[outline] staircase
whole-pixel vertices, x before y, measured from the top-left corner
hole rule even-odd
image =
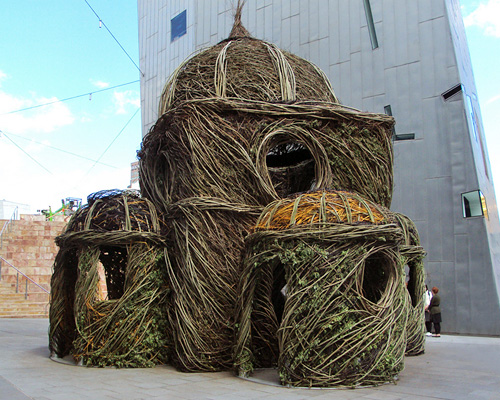
[[[25,298],[25,293],[16,293],[15,288],[10,285],[0,281],[0,318],[25,318],[48,317],[49,303],[49,295],[44,293],[46,300],[44,301],[36,301]],[[36,295],[40,298],[40,293]]]
[[[0,318],[21,318],[48,317],[49,303],[49,296],[43,289],[50,291],[50,283],[53,262],[58,249],[54,242],[55,237],[62,232],[66,224],[64,217],[59,217],[54,221],[46,221],[44,216],[30,215],[21,215],[21,219],[13,221],[8,230],[4,230],[0,252],[1,259],[0,301]],[[23,276],[28,276],[33,282]],[[1,220],[0,227],[3,225]]]

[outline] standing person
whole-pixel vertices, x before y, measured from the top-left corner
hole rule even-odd
[[[434,326],[434,333],[433,337],[440,337],[440,330],[441,330],[440,326],[441,320],[440,297],[438,294],[439,290],[437,287],[433,287],[432,292],[433,296],[430,302],[429,308],[431,316],[431,320]]]
[[[425,317],[426,335],[428,336],[432,336],[432,325],[431,316],[430,312],[429,307],[432,297],[432,292],[429,290],[427,285],[425,285],[424,300]]]

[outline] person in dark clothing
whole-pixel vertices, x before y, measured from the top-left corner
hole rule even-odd
[[[433,337],[440,337],[440,333],[441,329],[440,324],[442,322],[441,317],[440,301],[440,297],[438,294],[439,290],[437,287],[433,287],[432,290],[433,295],[429,305],[429,309],[431,316],[431,320],[433,324],[434,328],[434,333]]]

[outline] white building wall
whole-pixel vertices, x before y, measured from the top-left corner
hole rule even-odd
[[[18,220],[21,214],[30,214],[30,206],[26,204],[19,203],[8,201],[4,199],[0,201],[0,220],[3,219],[8,220],[12,218]]]
[[[392,209],[404,213],[415,221],[428,254],[426,260],[427,284],[441,288],[443,307],[443,330],[449,332],[500,335],[500,312],[498,290],[500,286],[500,227],[474,83],[458,0],[370,0],[379,47],[372,49],[363,0],[248,0],[243,10],[242,23],[254,37],[271,42],[316,64],[327,74],[342,104],[381,114],[389,104],[396,121],[396,134],[414,133],[415,140],[395,141],[395,183]],[[145,75],[141,80],[141,98],[144,135],[156,120],[160,95],[167,78],[183,60],[194,52],[215,44],[227,37],[232,27],[234,0],[138,0],[139,16],[140,66]],[[462,218],[461,193],[478,189],[483,192],[487,200],[489,217]],[[170,43],[170,18],[187,9],[188,34]],[[466,109],[468,95],[479,120],[479,134],[473,135],[471,113]],[[461,82],[464,91],[445,102],[442,93]]]

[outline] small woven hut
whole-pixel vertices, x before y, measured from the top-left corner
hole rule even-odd
[[[395,379],[404,366],[404,356],[407,344],[409,322],[413,309],[409,293],[405,287],[405,259],[401,253],[410,250],[410,246],[403,248],[405,233],[398,221],[398,217],[387,209],[352,193],[332,191],[303,194],[274,202],[265,208],[255,227],[255,232],[247,237],[237,322],[239,327],[235,355],[238,373],[245,376],[255,368],[278,366],[280,378],[283,385],[317,387],[375,385]]]
[[[167,362],[169,335],[167,300],[170,292],[167,282],[164,256],[165,240],[161,232],[163,226],[154,207],[148,200],[140,198],[136,192],[115,190],[96,193],[88,197],[88,204],[73,215],[64,233],[55,239],[60,249],[55,259],[51,288],[49,345],[52,355],[60,358],[70,355],[82,365],[143,367]]]

